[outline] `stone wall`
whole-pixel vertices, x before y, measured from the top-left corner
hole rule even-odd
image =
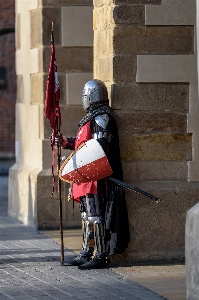
[[[161,198],[161,203],[157,204],[144,196],[126,190],[126,196],[129,214],[131,241],[122,262],[158,261],[184,261],[185,216],[187,210],[199,201],[199,174],[198,95],[196,42],[195,33],[195,1],[171,0],[90,0],[38,0],[26,1],[16,0],[16,62],[17,84],[16,125],[16,164],[10,169],[9,180],[9,214],[23,222],[40,229],[59,228],[57,194],[51,200],[51,151],[49,139],[51,132],[49,121],[43,117],[43,107],[50,56],[50,44],[51,22],[54,21],[55,46],[61,92],[62,134],[68,136],[75,136],[77,129],[77,123],[85,113],[81,106],[81,94],[84,83],[93,77],[104,80],[108,88],[111,105],[114,109],[119,130],[121,154],[125,181]],[[64,227],[81,226],[77,205],[75,209],[75,221],[72,217],[72,203],[67,202],[67,184],[62,184],[63,212]],[[94,8],[92,21],[92,3]],[[63,151],[64,156],[70,152]]]
[[[84,114],[81,102],[81,95],[84,83],[93,77],[93,40],[92,17],[92,0],[64,0],[60,1],[42,0],[23,1],[16,0],[16,62],[17,84],[16,123],[16,164],[10,169],[9,178],[9,215],[18,219],[24,223],[40,229],[59,228],[59,205],[56,185],[54,195],[51,199],[52,180],[51,165],[52,154],[49,137],[52,131],[48,120],[44,118],[43,112],[47,77],[50,61],[51,52],[50,45],[52,21],[54,25],[54,32],[55,46],[61,94],[60,104],[62,119],[62,125],[61,130],[64,135],[69,137],[75,135],[78,128],[77,124]],[[72,203],[67,201],[68,195],[68,187],[67,183],[62,183],[63,215],[63,227],[71,227],[81,226],[78,205],[75,205],[75,216],[74,221]],[[62,156],[67,155],[71,152],[62,150]]]
[[[128,260],[135,261],[184,261],[185,218],[187,210],[199,200],[198,192],[199,186],[198,179],[198,128],[197,77],[195,39],[195,1],[186,2],[179,0],[174,2],[170,0],[157,1],[133,0],[94,0],[94,76],[105,81],[109,90],[110,102],[115,112],[119,130],[121,155],[123,161],[124,181],[156,195],[161,198],[162,202],[157,204],[142,196],[128,191],[126,192],[129,216],[131,240],[127,253]]]
[[[198,266],[199,244],[199,236],[198,232],[199,232],[198,228],[199,222],[199,203],[195,204],[187,213],[186,220],[185,243],[185,247],[186,269],[186,300],[197,300],[199,293],[199,270]],[[199,2],[196,0],[196,45],[198,46],[199,36],[199,21],[198,17],[199,13]],[[197,71],[199,68],[199,60],[197,60]],[[195,115],[198,111],[197,105],[195,108]],[[197,46],[196,52],[197,50],[197,58],[199,49]]]

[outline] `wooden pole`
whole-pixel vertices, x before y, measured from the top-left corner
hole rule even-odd
[[[61,253],[61,264],[65,263],[64,262],[64,249],[63,234],[63,230],[62,213],[62,206],[61,189],[61,181],[59,177],[60,164],[61,158],[61,146],[59,145],[56,146],[57,160],[57,164],[58,182],[58,191],[59,207],[59,211],[60,229],[60,235]],[[58,123],[59,121],[57,117],[56,118],[57,125],[59,128]],[[57,137],[60,134],[59,129],[57,131]]]
[[[60,145],[56,145],[57,163],[57,167],[58,185],[58,191],[59,207],[59,211],[60,229],[60,235],[61,253],[61,264],[65,263],[64,262],[64,249],[63,234],[63,230],[62,213],[62,206],[61,189],[61,181],[59,177],[60,164],[61,158],[61,147]],[[58,116],[56,114],[56,136],[59,136],[60,134],[60,121]],[[52,23],[52,30],[51,39],[51,43],[54,44],[54,40],[53,25],[53,21]]]

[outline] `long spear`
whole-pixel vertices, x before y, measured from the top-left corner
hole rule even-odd
[[[61,264],[63,264],[64,260],[64,249],[63,234],[63,230],[62,213],[62,206],[61,189],[61,181],[58,175],[58,188],[59,206],[59,211],[60,229],[60,233],[61,251]],[[61,148],[59,144],[57,145],[56,145],[57,163],[57,174],[59,174],[60,165],[61,157]],[[60,135],[60,131],[59,120],[57,116],[56,115],[56,120],[57,136],[59,136]]]
[[[59,206],[59,211],[60,229],[60,233],[61,251],[61,263],[65,262],[64,261],[64,248],[63,235],[63,231],[62,212],[62,207],[61,188],[61,181],[58,175],[58,188]],[[60,134],[61,118],[60,107],[58,107],[58,108],[56,111],[56,135],[59,136]],[[58,143],[55,148],[56,148],[57,160],[57,174],[59,174],[60,165],[61,159],[61,147]],[[53,23],[52,21],[52,27],[51,42],[54,46],[54,38],[53,27]]]
[[[56,149],[57,167],[57,171],[59,175],[61,156],[61,148],[59,144],[55,145],[55,137],[60,136],[61,116],[59,104],[60,94],[59,83],[57,73],[57,67],[55,55],[54,39],[53,28],[53,21],[52,23],[51,42],[51,46],[52,52],[49,71],[48,76],[46,94],[45,105],[44,116],[50,120],[50,124],[53,129],[51,140],[52,154],[53,158],[52,159],[52,168],[53,182],[53,186],[52,195],[54,192],[55,181],[54,170],[54,159],[55,155],[54,148]],[[62,211],[61,187],[61,181],[58,175],[58,186],[59,208],[60,231],[61,251],[61,262],[63,265],[64,259],[64,251],[63,234]]]

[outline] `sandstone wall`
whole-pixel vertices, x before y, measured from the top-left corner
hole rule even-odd
[[[199,275],[198,263],[199,241],[198,227],[199,219],[199,203],[195,204],[187,213],[186,218],[185,243],[185,248],[186,270],[186,300],[194,300],[198,299],[199,289],[198,281]],[[198,17],[199,9],[199,4],[196,0],[196,45],[198,45],[199,35],[199,21]],[[199,62],[197,58],[197,69],[198,71]],[[195,114],[197,114],[198,110],[196,106]],[[197,57],[198,55],[198,46],[197,48]]]
[[[25,223],[40,229],[59,228],[59,206],[57,194],[57,186],[55,186],[55,194],[51,200],[52,177],[51,170],[51,161],[52,157],[49,137],[52,131],[48,120],[44,118],[43,114],[46,85],[51,53],[50,44],[52,23],[53,21],[56,54],[61,94],[60,102],[62,118],[62,125],[61,130],[64,135],[70,137],[75,135],[78,128],[77,124],[84,114],[81,103],[81,95],[84,83],[93,77],[93,40],[92,17],[92,1],[88,0],[79,1],[73,0],[52,1],[48,0],[34,0],[30,1],[16,0],[16,61],[17,83],[16,124],[16,164],[10,169],[9,180],[9,214]],[[63,215],[63,227],[81,226],[78,205],[75,205],[75,219],[73,220],[72,203],[67,201],[68,193],[68,187],[67,183],[62,183]],[[70,151],[63,150],[61,156],[68,155]],[[55,163],[55,174],[56,172],[56,161]]]
[[[75,136],[77,129],[77,123],[85,113],[81,106],[81,94],[84,83],[93,77],[105,81],[109,92],[110,104],[114,109],[119,130],[121,154],[125,181],[161,198],[162,202],[157,204],[144,196],[126,191],[130,227],[131,241],[122,262],[159,261],[184,261],[185,216],[187,210],[199,201],[199,172],[198,95],[196,41],[195,31],[196,17],[195,1],[171,0],[75,0],[36,0],[28,1],[16,0],[16,61],[17,83],[16,126],[16,164],[10,169],[9,182],[9,214],[23,222],[40,229],[59,228],[59,222],[57,196],[51,199],[51,152],[49,138],[51,131],[48,120],[43,117],[43,107],[50,56],[50,44],[51,22],[54,22],[55,45],[61,93],[62,133],[67,136]],[[67,202],[67,185],[63,184],[64,227],[81,226],[77,207],[75,207],[75,220],[72,219],[72,203]],[[94,8],[92,21],[92,4]],[[63,155],[70,154],[66,150]]]
[[[120,137],[121,156],[123,161],[124,181],[154,194],[162,199],[161,204],[157,204],[142,196],[128,191],[126,192],[130,223],[131,241],[126,254],[129,260],[138,261],[161,261],[184,260],[184,232],[186,211],[198,201],[199,178],[198,167],[198,106],[197,65],[195,37],[195,24],[196,20],[195,7],[195,1],[147,0],[94,0],[94,77],[100,78],[106,82],[109,90],[111,105],[115,111]]]

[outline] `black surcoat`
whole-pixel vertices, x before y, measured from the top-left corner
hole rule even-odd
[[[111,255],[114,254],[119,254],[123,253],[128,246],[129,238],[129,231],[128,214],[126,205],[124,189],[120,186],[114,183],[107,180],[107,198],[105,219],[106,229],[106,237],[107,253]],[[112,110],[109,106],[105,105],[99,105],[101,106],[91,108],[86,116],[80,121],[79,125],[80,127],[84,125],[98,115],[107,114],[109,115],[109,125],[112,129],[112,136],[111,147],[107,153],[107,157],[113,172],[111,176],[122,181],[123,181],[123,174],[121,160],[120,156],[119,139],[117,125],[114,118],[114,114]]]

